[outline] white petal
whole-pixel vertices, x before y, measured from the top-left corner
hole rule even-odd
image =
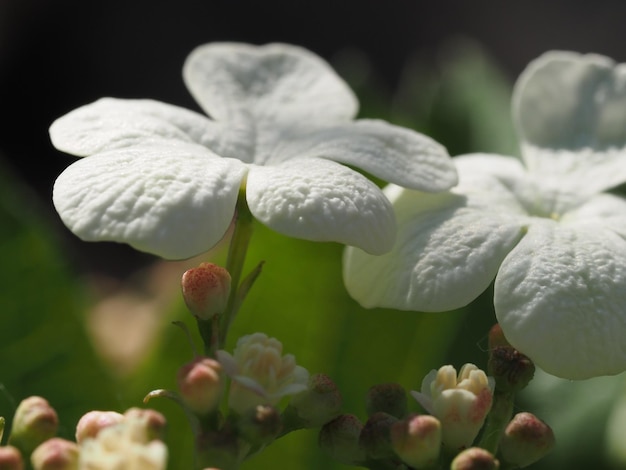
[[[626,198],[612,194],[602,193],[593,196],[586,202],[575,209],[565,214],[561,219],[561,223],[572,226],[584,225],[601,225],[619,234],[622,238],[626,238]]]
[[[196,143],[207,147],[222,156],[236,156],[242,152],[240,144],[225,143],[221,126],[202,115],[186,109],[152,100],[127,100],[111,98],[104,98],[76,109],[56,120],[50,127],[50,134],[53,144],[57,149],[78,156],[86,156],[117,148],[155,144],[165,141],[169,145],[176,143]],[[240,137],[239,142],[246,140]]]
[[[596,376],[616,374],[626,370],[626,271],[626,242],[612,231],[596,226],[569,228],[547,220],[531,225],[527,235],[505,260],[496,279],[494,300],[497,318],[511,344],[532,359],[537,365],[553,375],[570,379],[583,379]]]
[[[395,236],[395,222],[391,205],[378,187],[361,175],[335,162],[319,159],[293,159],[276,166],[252,166],[247,179],[247,199],[252,214],[260,221],[276,231],[293,237],[316,241],[332,241],[357,246],[371,253],[383,253],[392,247]]]
[[[509,167],[516,170],[520,164],[512,159],[494,156],[472,156],[459,159],[460,185],[448,193],[431,194],[399,189],[392,185],[384,191],[392,201],[398,222],[398,239],[392,251],[382,256],[370,256],[355,248],[347,248],[344,255],[344,281],[349,294],[364,307],[389,307],[403,310],[442,311],[454,309],[466,305],[486,289],[495,276],[501,261],[523,235],[523,225],[529,221],[513,194],[498,178],[478,171],[490,168],[496,173],[502,172]]]
[[[609,58],[593,54],[586,55],[564,52],[550,52],[532,62],[521,76],[516,85],[513,102],[514,116],[522,141],[523,154],[530,171],[542,175],[557,173],[576,179],[576,183],[584,183],[581,189],[590,192],[589,185],[596,191],[607,189],[626,180],[626,64],[615,65]]]
[[[360,120],[355,122],[338,125],[317,130],[295,138],[289,145],[281,146],[279,151],[273,156],[270,162],[282,161],[293,157],[323,158],[356,166],[381,179],[405,187],[431,192],[448,189],[457,183],[456,170],[445,148],[428,137],[408,129],[392,125],[383,121],[369,120]]]
[[[349,121],[356,113],[358,105],[352,92],[341,78],[318,56],[300,47],[283,44],[271,44],[262,46],[234,43],[211,43],[196,48],[188,57],[183,70],[184,79],[192,94],[206,112],[216,120],[227,122],[245,122],[251,125],[258,121],[291,123],[300,121],[315,122]]]
[[[75,162],[60,175],[55,184],[53,198],[55,206],[65,224],[80,238],[90,241],[113,241],[127,243],[137,249],[171,259],[187,258],[208,250],[220,240],[231,223],[240,185],[246,170],[245,165],[237,160],[219,158],[201,146],[181,144],[177,146],[133,147],[95,155]]]

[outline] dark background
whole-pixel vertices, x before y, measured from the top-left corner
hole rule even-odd
[[[619,61],[626,61],[626,2],[569,0],[527,1],[449,0],[445,1],[375,0],[321,1],[183,0],[169,1],[147,0],[0,0],[0,151],[14,171],[34,188],[59,231],[75,248],[76,263],[86,269],[102,270],[114,275],[123,274],[126,268],[120,259],[141,262],[150,258],[114,244],[79,244],[63,229],[53,213],[50,196],[54,179],[73,159],[54,150],[48,140],[47,128],[55,118],[74,108],[103,96],[155,99],[197,109],[181,80],[181,67],[186,56],[196,45],[217,40],[243,41],[259,44],[274,41],[295,43],[306,47],[331,60],[346,49],[362,51],[376,74],[380,89],[393,91],[408,59],[416,55],[434,61],[442,47],[456,37],[468,37],[478,42],[512,82],[530,60],[549,49],[564,49],[605,54]]]

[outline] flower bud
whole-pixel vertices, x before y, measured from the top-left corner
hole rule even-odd
[[[342,396],[335,383],[326,374],[315,374],[309,377],[307,390],[293,396],[290,402],[289,407],[294,409],[300,419],[304,421],[303,427],[316,427],[327,423],[339,415],[342,404]]]
[[[531,413],[524,412],[516,414],[507,426],[503,437],[500,442],[500,450],[502,454],[502,459],[508,463],[520,468],[525,467],[543,458],[555,445],[555,438],[553,432],[550,427]]]
[[[194,412],[200,414],[205,414],[215,409],[221,397],[223,389],[222,370],[220,363],[213,359],[204,357],[199,357],[191,362],[182,366],[177,373],[177,381],[181,397],[185,404]]]
[[[473,447],[465,450],[458,454],[451,463],[450,470],[497,470],[499,467],[499,462],[492,454],[485,450],[480,448]]]
[[[392,457],[395,455],[391,445],[390,428],[399,420],[395,417],[383,412],[379,412],[371,415],[365,424],[359,436],[359,445],[364,451],[369,459],[384,459]]]
[[[0,446],[0,470],[24,470],[24,465],[20,451],[16,447],[10,446]]]
[[[230,292],[231,284],[231,278],[229,273],[225,268],[209,263],[201,263],[197,268],[193,268],[188,270],[183,274],[181,284],[183,297],[187,306],[194,316],[201,320],[208,320],[217,314],[221,314],[226,308]]]
[[[359,438],[363,425],[355,415],[342,415],[327,423],[321,429],[319,435],[319,444],[320,448],[331,456],[335,460],[341,463],[348,464],[356,464],[365,460],[365,453],[359,446]]]
[[[401,420],[407,413],[407,398],[405,390],[398,384],[390,383],[376,385],[370,388],[366,396],[366,411],[369,417],[378,412],[384,412]]]
[[[60,438],[53,438],[44,442],[35,449],[31,455],[31,462],[35,470],[78,470],[79,448],[76,443]]]
[[[10,437],[9,442],[20,449],[25,455],[29,454],[40,444],[55,435],[58,427],[58,417],[56,412],[43,397],[33,396],[23,400],[18,406],[14,416],[13,427]]]
[[[223,350],[217,351],[217,357],[225,372],[231,379],[228,401],[229,408],[240,414],[259,405],[276,405],[284,396],[293,395],[306,390],[309,374],[306,369],[296,364],[295,357],[290,354],[282,355],[282,343],[274,338],[270,338],[261,332],[240,337],[232,355]]]
[[[101,429],[121,422],[124,418],[123,414],[111,411],[90,411],[81,417],[77,423],[75,436],[76,438],[76,442],[80,444],[84,439],[95,437]]]
[[[280,414],[276,408],[272,406],[260,405],[247,411],[240,417],[237,425],[240,436],[253,446],[261,446],[266,445],[273,441],[278,435],[282,429],[282,424]]]
[[[95,438],[88,438],[80,445],[79,468],[98,470],[130,469],[155,470],[165,470],[167,463],[167,449],[164,443],[152,438],[158,427],[162,427],[162,415],[156,411],[134,408],[125,413],[124,420],[116,424],[103,428]]]
[[[457,375],[456,371],[453,366],[448,365],[432,371],[423,379],[421,393],[411,392],[414,398],[430,413],[441,421],[443,445],[454,452],[471,446],[482,426],[487,415],[491,408],[493,393],[493,379],[488,378],[484,372],[472,364],[465,364]]]
[[[490,375],[494,377],[497,391],[507,393],[515,393],[525,388],[534,376],[535,368],[534,363],[526,356],[518,351],[509,344],[504,335],[500,326],[497,324],[491,328],[489,335],[489,349],[488,370]]]
[[[441,425],[438,419],[429,415],[416,415],[397,422],[390,429],[391,444],[398,457],[410,467],[418,469],[433,466],[439,457],[442,443],[442,436]]]
[[[163,439],[167,423],[164,415],[157,411],[152,409],[146,409],[134,407],[127,410],[124,414],[125,421],[136,421],[140,422],[148,440]]]

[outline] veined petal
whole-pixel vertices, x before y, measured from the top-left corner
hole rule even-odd
[[[552,221],[545,220],[531,225],[527,235],[503,262],[495,282],[494,302],[497,317],[505,335],[512,345],[528,356],[548,373],[568,379],[583,379],[601,375],[616,374],[626,369],[626,288],[626,242],[615,233],[601,226],[567,227]]]
[[[303,120],[310,122],[332,122],[349,120],[356,114],[358,106],[355,96],[346,84],[325,61],[311,52],[299,47],[285,44],[271,44],[262,46],[234,43],[212,43],[198,47],[188,56],[182,73],[189,90],[205,111],[216,120],[230,123],[244,121],[253,125],[258,121],[291,123]]]
[[[231,223],[240,185],[245,175],[246,166],[238,160],[219,158],[203,147],[183,144],[174,146],[147,146],[119,149],[95,155],[75,162],[60,175],[54,186],[53,199],[56,208],[65,224],[79,237],[88,241],[113,241],[127,243],[137,249],[171,259],[187,258],[208,250],[220,240]]]
[[[509,167],[518,168],[519,162],[498,156],[475,155],[459,158],[460,184],[449,192],[434,194],[405,190],[391,185],[384,190],[392,202],[398,223],[398,238],[392,251],[381,256],[370,256],[355,248],[347,248],[344,255],[344,281],[349,294],[364,307],[389,307],[403,310],[442,311],[454,309],[466,305],[486,289],[495,276],[501,262],[523,235],[523,226],[529,221],[512,192],[495,176]],[[492,174],[479,171],[491,168]]]
[[[592,190],[600,191],[626,181],[626,64],[615,65],[609,58],[593,54],[584,55],[568,52],[550,52],[533,61],[522,74],[516,85],[513,100],[514,117],[522,142],[523,155],[529,170],[539,176],[558,174],[564,180],[569,180],[576,184],[585,182],[580,188],[588,193]]]
[[[448,189],[457,183],[457,176],[455,168],[445,148],[430,138],[414,131],[377,120],[361,120],[354,122],[319,129],[294,139],[290,144],[279,148],[277,153],[268,163],[281,161],[292,158],[322,158],[356,166],[381,179],[401,186],[428,192],[434,192]]]
[[[622,237],[626,239],[626,199],[617,195],[605,193],[601,193],[593,196],[585,203],[581,205],[574,210],[567,212],[559,221],[568,226],[595,226],[600,225],[614,231]]]
[[[272,229],[289,236],[316,241],[332,241],[357,246],[371,253],[381,253],[390,249],[395,239],[395,222],[391,205],[378,187],[358,173],[337,163],[321,159],[296,159],[287,161],[275,166],[252,166],[247,179],[247,199],[250,210],[257,219]]]
[[[104,98],[74,110],[56,120],[50,127],[50,136],[53,144],[57,149],[78,156],[86,156],[115,149],[143,145],[186,143],[196,143],[207,147],[222,156],[230,156],[241,152],[226,147],[221,126],[202,115],[186,109],[152,100],[129,100],[110,98]]]

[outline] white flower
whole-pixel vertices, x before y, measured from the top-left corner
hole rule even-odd
[[[114,470],[123,468],[130,470],[165,470],[167,462],[167,449],[164,443],[158,440],[152,440],[150,434],[149,415],[127,415],[124,420],[116,424],[101,429],[95,438],[87,438],[82,442],[80,447],[79,468],[94,470]]]
[[[392,252],[380,257],[369,256],[356,249],[346,250],[344,276],[349,292],[366,307],[381,306],[420,311],[444,311],[465,306],[483,292],[495,278],[494,301],[496,316],[508,341],[550,374],[575,379],[618,373],[626,369],[626,199],[606,191],[626,181],[626,65],[615,65],[606,57],[553,51],[532,62],[516,84],[513,102],[515,119],[521,140],[523,160],[495,155],[471,155],[455,158],[461,183],[450,191],[432,196],[391,186],[386,191],[395,208],[399,227],[399,238]]]
[[[431,139],[412,131],[375,120],[352,121],[359,105],[350,89],[321,58],[301,48],[282,44],[259,46],[231,43],[215,43],[198,47],[188,58],[182,71],[186,84],[209,118],[188,110],[149,100],[102,99],[73,111],[54,122],[49,131],[55,148],[79,156],[89,156],[69,166],[55,182],[53,201],[64,223],[81,239],[119,241],[166,258],[186,258],[208,250],[222,238],[231,223],[240,189],[245,189],[248,208],[258,220],[284,235],[318,241],[334,241],[357,246],[371,253],[383,253],[391,248],[396,234],[392,207],[379,189],[369,180],[339,163],[351,164],[387,181],[428,192],[449,189],[458,179],[445,149]]]
[[[302,392],[307,389],[309,374],[305,368],[297,365],[294,356],[290,354],[282,356],[282,344],[276,338],[270,338],[262,333],[255,333],[238,339],[233,355],[221,350],[217,352],[217,356],[226,374],[230,377],[232,381],[229,391],[229,407],[241,414],[250,409],[259,405],[276,405],[284,397]]]
[[[411,391],[412,395],[424,408],[428,412],[437,418],[441,423],[442,441],[445,446],[454,451],[470,447],[478,434],[491,407],[493,392],[495,385],[494,379],[487,377],[484,372],[473,364],[468,363],[463,366],[457,375],[456,369],[450,365],[443,366],[437,370],[432,370],[422,381],[421,392]]]

